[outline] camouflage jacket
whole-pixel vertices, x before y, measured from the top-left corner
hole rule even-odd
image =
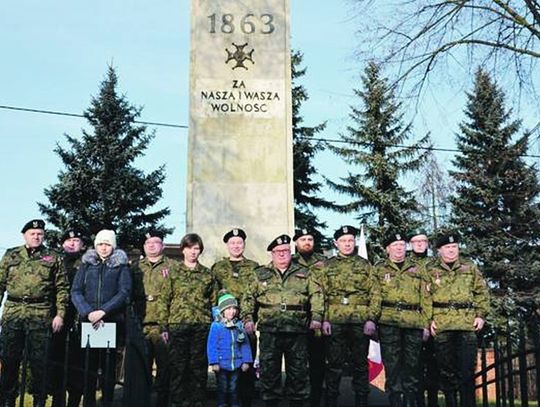
[[[257,283],[253,291],[256,307],[255,318],[258,330],[264,332],[281,332],[306,333],[308,329],[310,310],[313,319],[321,321],[323,309],[311,308],[310,301],[313,294],[319,290],[313,283],[309,274],[309,270],[301,266],[291,263],[286,271],[282,273],[271,264],[256,269]]]
[[[440,260],[431,262],[428,266],[433,305],[432,319],[436,322],[438,332],[453,330],[474,331],[473,322],[476,317],[486,318],[489,308],[489,293],[486,282],[475,264],[461,258],[450,267]]]
[[[214,276],[208,268],[198,263],[195,268],[190,269],[183,262],[179,264],[178,272],[170,275],[157,302],[158,321],[162,331],[167,331],[171,325],[180,324],[210,324],[212,320],[211,315],[212,306],[216,301],[216,285]]]
[[[0,298],[7,291],[8,297],[2,317],[4,321],[15,319],[35,319],[44,320],[52,318],[56,315],[64,317],[69,294],[67,277],[63,270],[60,257],[53,251],[40,245],[31,255],[24,245],[14,248],[8,249],[0,262]]]
[[[411,258],[406,258],[401,269],[393,262],[388,259],[375,265],[374,272],[379,282],[381,289],[382,308],[379,323],[404,328],[428,328],[432,312],[431,296],[429,292],[429,278],[425,266],[418,262],[413,262]]]
[[[327,260],[322,267],[313,269],[313,278],[315,282],[322,290],[322,296],[315,296],[313,303],[314,307],[320,307],[320,303],[324,303],[324,319],[334,324],[362,324],[367,320],[377,321],[381,311],[381,297],[380,286],[368,261],[356,255],[348,256],[337,255]]]
[[[259,265],[254,261],[245,258],[237,262],[231,262],[227,257],[213,264],[211,270],[216,279],[218,289],[225,289],[239,301],[241,315],[250,315],[254,313],[255,301],[252,293],[257,281],[257,277],[255,270]]]
[[[82,257],[85,251],[82,251],[78,253],[71,253],[63,252],[60,254],[62,259],[63,269],[66,277],[68,281],[68,290],[70,290],[77,271],[82,262]],[[77,311],[70,298],[66,305],[66,311],[64,321],[64,326],[68,329],[72,327],[78,319],[77,316]]]
[[[137,265],[133,270],[133,299],[135,310],[138,316],[145,325],[154,325],[158,324],[159,315],[158,308],[158,299],[163,295],[166,288],[172,275],[179,273],[181,263],[164,255],[155,263],[151,262],[145,257],[139,261]]]
[[[324,262],[327,258],[323,255],[315,252],[307,259],[297,253],[293,255],[292,260],[293,263],[307,268],[312,270],[313,267],[318,267],[322,266]]]

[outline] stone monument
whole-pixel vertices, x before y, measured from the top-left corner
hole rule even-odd
[[[293,187],[291,85],[289,10],[289,0],[192,0],[190,88],[190,109],[187,196],[187,231],[200,234],[205,244],[203,263],[209,265],[220,257],[226,255],[222,239],[225,232],[235,227],[243,228],[248,234],[246,256],[261,262],[268,262],[266,247],[270,240],[283,233],[290,233],[294,230]]]

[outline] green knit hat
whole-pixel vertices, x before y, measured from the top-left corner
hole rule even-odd
[[[238,303],[234,296],[228,293],[221,295],[218,300],[218,308],[221,314],[225,309],[232,307],[234,307],[238,308]]]

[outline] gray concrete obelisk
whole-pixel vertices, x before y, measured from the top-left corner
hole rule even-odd
[[[291,101],[291,78],[289,32],[289,0],[192,0],[190,94],[190,121],[188,162],[187,231],[201,234],[205,245],[203,263],[208,265],[226,253],[222,239],[224,233],[234,227],[241,227],[248,234],[246,255],[260,262],[268,262],[266,247],[270,240],[283,233],[290,233],[294,230]]]

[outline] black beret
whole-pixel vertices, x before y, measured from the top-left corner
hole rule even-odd
[[[423,235],[428,236],[428,234],[426,230],[422,228],[414,228],[416,229],[412,229],[407,232],[407,240],[409,240],[413,238],[414,236]]]
[[[223,242],[226,243],[227,243],[230,238],[233,237],[240,237],[244,240],[246,240],[247,236],[245,232],[241,229],[237,228],[234,228],[226,233],[223,237]]]
[[[444,232],[439,234],[436,239],[435,242],[435,247],[438,248],[447,244],[459,243],[460,242],[460,238],[459,234],[455,231],[447,231],[449,232]]]
[[[23,227],[21,231],[21,233],[25,233],[27,230],[32,229],[45,229],[45,223],[43,220],[39,219],[35,219],[26,223]]]
[[[313,231],[309,229],[304,228],[302,229],[297,229],[293,237],[293,241],[295,241],[299,238],[303,236],[309,235],[314,236],[314,235]]]
[[[358,230],[354,227],[349,225],[344,225],[346,226],[342,226],[334,232],[334,236],[333,234],[335,240],[339,239],[341,236],[349,234],[355,236],[358,234]]]
[[[164,239],[164,234],[162,231],[155,229],[151,229],[146,232],[144,236],[145,238],[145,240],[147,240],[151,238],[156,237],[162,240]]]
[[[78,238],[85,241],[84,236],[84,235],[80,229],[76,228],[71,228],[67,230],[62,234],[61,238],[61,242],[65,242],[67,239],[74,238]]]
[[[267,251],[272,251],[276,246],[284,244],[289,244],[291,243],[291,239],[288,235],[284,234],[283,234],[274,239],[268,246],[267,249]]]
[[[406,241],[406,234],[402,232],[398,231],[388,231],[384,236],[382,241],[383,247],[386,247],[392,243],[398,241]]]

